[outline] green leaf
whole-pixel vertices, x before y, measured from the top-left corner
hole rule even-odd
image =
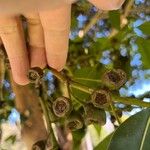
[[[146,22],[139,26],[139,29],[142,30],[143,33],[149,35],[150,35],[150,21],[148,22]]]
[[[119,10],[113,10],[115,11],[110,11],[109,14],[109,19],[111,23],[112,27],[113,27],[119,30],[120,28],[120,14]]]
[[[101,132],[101,128],[102,129],[100,125],[96,123],[93,123],[93,125],[95,129],[96,130],[98,135],[100,136]]]
[[[100,38],[96,39],[96,42],[94,42],[91,44],[91,48],[92,52],[93,54],[93,52],[100,55],[103,51],[104,50],[108,49],[112,47],[111,40],[110,42],[109,38],[107,38],[103,37],[105,38]]]
[[[113,61],[113,68],[119,68],[125,71],[127,75],[128,78],[132,77],[131,76],[131,71],[130,60],[130,56],[126,56],[126,57],[121,56],[120,51],[116,50],[111,54],[114,54],[110,57],[115,57],[115,59]]]
[[[143,67],[147,69],[149,69],[150,67],[150,52],[149,48],[150,44],[150,40],[148,38],[147,40],[142,38],[138,38],[137,41],[138,49],[140,53],[142,56]]]
[[[103,70],[103,68],[101,64],[96,65],[98,66],[92,67],[85,67],[74,71],[76,72],[72,73],[74,74],[74,80],[82,84],[87,86],[88,87],[95,89],[101,86],[101,84],[100,80]],[[90,95],[77,89],[73,88],[71,90],[73,97],[80,100],[80,101],[84,101],[88,99]],[[76,107],[77,109],[80,107]]]
[[[100,65],[97,67],[98,66],[92,67],[87,67],[79,69],[74,72],[74,76],[75,80],[89,87],[94,88],[95,88],[100,85],[100,80],[102,65]]]
[[[79,129],[81,130],[74,131],[72,132],[73,140],[73,150],[80,150],[80,146],[83,138],[84,137],[86,132],[85,133],[85,129]]]
[[[123,123],[121,125],[116,131],[113,135],[113,136],[110,143],[108,150],[149,150],[150,148],[150,109],[146,109],[138,113],[133,116],[132,116]]]
[[[107,150],[108,147],[111,139],[113,135],[113,133],[110,134],[102,141],[93,149],[95,150]]]

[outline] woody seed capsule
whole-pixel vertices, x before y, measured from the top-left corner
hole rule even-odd
[[[67,119],[66,123],[66,127],[73,131],[80,129],[83,127],[83,122],[82,118],[78,113],[77,115],[77,111],[76,113],[71,113]]]
[[[113,90],[119,89],[122,85],[123,87],[123,85],[126,81],[127,80],[126,75],[126,74],[123,70],[119,69],[112,69],[114,70],[110,70],[106,72],[105,73],[103,76],[103,82],[105,85],[106,86],[110,89]]]
[[[37,67],[34,67],[30,69],[28,75],[29,80],[34,83],[38,80],[42,78],[43,76],[43,72],[41,68]]]
[[[95,107],[101,108],[106,107],[108,106],[111,100],[111,98],[109,92],[108,92],[104,90],[96,90],[96,92],[95,90],[91,96],[92,100],[91,101]]]
[[[71,100],[63,96],[58,98],[53,102],[53,104],[52,105],[54,114],[59,117],[63,117],[67,115],[71,112]]]
[[[96,107],[93,107],[95,106],[91,103],[89,103],[84,106],[85,115],[85,119],[84,117],[85,121],[85,124],[90,125],[88,124],[97,123],[101,125],[101,126],[104,125],[105,125],[106,121],[106,114],[104,110]]]

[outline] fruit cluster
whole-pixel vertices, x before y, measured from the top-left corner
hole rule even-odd
[[[83,127],[93,123],[97,123],[102,126],[103,125],[105,125],[106,121],[106,117],[105,108],[108,108],[112,102],[111,97],[111,90],[116,90],[120,88],[126,81],[126,73],[120,69],[115,69],[113,70],[109,70],[105,72],[102,78],[103,88],[103,89],[94,90],[91,94],[91,96],[90,101],[87,102],[83,104],[82,108],[80,108],[80,111],[75,111],[73,107],[72,100],[69,98],[63,96],[56,98],[57,99],[52,102],[52,110],[53,114],[59,118],[64,118],[65,122],[65,126],[71,130],[75,130],[83,128]],[[28,75],[31,82],[39,83],[39,81],[42,77],[43,75],[43,71],[39,68],[35,67],[30,70]]]

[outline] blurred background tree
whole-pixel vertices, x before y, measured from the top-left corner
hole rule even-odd
[[[85,0],[81,0],[73,4],[72,9],[72,17],[69,47],[69,51],[67,63],[61,74],[68,78],[74,79],[76,82],[93,89],[97,89],[102,88],[103,82],[102,77],[106,70],[121,69],[125,71],[127,75],[127,82],[120,88],[111,92],[114,94],[118,94],[122,97],[129,97],[128,101],[138,98],[140,102],[150,102],[150,52],[149,48],[150,42],[150,0],[126,0],[121,9],[113,11],[103,11],[97,9]],[[52,108],[52,103],[55,98],[63,95],[67,97],[71,97],[74,112],[70,115],[77,117],[77,115],[83,112],[83,106],[89,99],[89,94],[81,90],[72,87],[68,89],[66,85],[61,83],[57,80],[55,72],[48,70],[45,71],[42,83],[42,89],[38,89],[38,95],[34,84],[22,87],[16,84],[11,80],[11,75],[8,61],[3,51],[0,51],[0,107],[0,123],[9,122],[22,125],[22,138],[26,143],[28,148],[31,148],[37,141],[41,141],[34,147],[36,150],[38,144],[43,145],[49,138],[49,132],[53,130],[60,148],[68,150],[71,149],[85,149],[89,150],[93,149],[104,150],[108,148],[109,142],[112,136],[112,133],[103,141],[102,141],[109,133],[118,128],[119,123],[118,118],[122,122],[127,118],[135,114],[143,109],[142,105],[135,105],[131,102],[120,103],[120,101],[114,104],[112,110],[109,108],[105,108],[107,119],[106,125],[102,127],[94,122],[88,126],[84,124],[81,129],[74,131],[69,130],[66,126],[66,118],[60,119],[54,115]],[[2,140],[2,143],[11,141],[14,144],[17,140],[17,135],[10,135],[10,136]],[[51,120],[46,119],[46,115],[44,120],[49,121],[48,131],[44,124],[42,113],[46,113],[47,110]],[[46,110],[43,110],[39,104],[44,105],[41,101],[41,98],[45,99]],[[141,116],[144,114],[140,114],[134,117],[133,121],[139,121],[137,116]],[[110,149],[119,149],[111,143]],[[126,127],[132,126],[129,122]],[[145,114],[149,115],[149,109],[146,113]],[[111,130],[106,129],[107,127],[112,128]],[[2,144],[1,149],[5,149]],[[147,120],[145,124],[149,125]],[[118,135],[122,136],[120,131]],[[15,109],[16,107],[20,114]],[[150,148],[150,145],[145,145]],[[127,130],[124,127],[123,130]],[[136,126],[132,125],[137,129]],[[142,136],[143,131],[140,135]],[[138,149],[128,146],[131,148]],[[146,134],[149,130],[146,131]]]

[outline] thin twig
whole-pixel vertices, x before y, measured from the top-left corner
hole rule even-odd
[[[72,79],[76,80],[89,81],[93,82],[102,83],[102,81],[100,80],[93,79],[85,78],[75,77]]]
[[[83,28],[84,29],[79,31],[79,36],[82,38],[85,34],[86,36],[86,34],[91,28],[91,27],[95,25],[99,19],[103,19],[106,18],[107,14],[107,11],[101,11],[99,10],[91,19],[89,23]]]
[[[82,101],[73,94],[72,90],[70,90],[71,94],[71,95],[75,100],[77,102],[82,105],[85,105],[85,102]]]
[[[110,105],[112,112],[117,121],[119,125],[122,123],[120,119],[115,110],[115,107],[112,101],[110,104]]]
[[[86,35],[86,34],[91,28],[93,26],[97,23],[98,20],[108,18],[109,14],[108,16],[108,11],[98,11],[91,19],[89,23],[86,25],[85,26],[82,31],[81,29],[79,32],[79,36],[82,37]],[[133,14],[134,10],[137,11],[137,10],[136,8],[132,9],[131,9],[134,2],[134,0],[129,0],[129,1],[126,6],[124,12],[124,13],[121,18],[121,25],[120,25],[122,29],[126,24],[127,19],[126,21],[126,19],[128,15],[132,12]],[[119,32],[115,29],[113,29],[109,37],[109,38],[114,36]]]
[[[121,19],[120,17],[121,21],[120,27],[121,29],[125,27],[127,23],[128,23],[127,18],[130,13],[132,7],[134,3],[134,0],[129,0],[125,7],[123,15],[121,15]],[[117,34],[118,34],[119,30],[118,30],[114,28],[113,28],[109,36],[109,39],[112,38]]]
[[[52,123],[51,116],[50,117],[51,113],[50,110],[49,110],[47,102],[48,102],[47,100],[47,96],[46,98],[43,94],[38,96],[40,97],[39,98],[42,109],[45,117],[48,129],[48,139],[49,139],[51,143],[51,147],[52,149],[59,146],[58,145],[58,144],[55,137],[51,124]],[[40,81],[42,82],[39,88],[39,90],[43,90],[38,93],[43,93],[44,90],[45,92],[45,87],[43,82],[45,81]]]
[[[129,0],[124,10],[123,18],[124,16],[124,18],[128,17],[131,11],[131,9],[134,3],[134,0]]]
[[[149,107],[150,109],[150,102],[145,102],[139,99],[127,97],[121,97],[118,95],[112,94],[112,98],[115,103],[115,101],[118,102],[130,105],[134,105],[144,107]]]

